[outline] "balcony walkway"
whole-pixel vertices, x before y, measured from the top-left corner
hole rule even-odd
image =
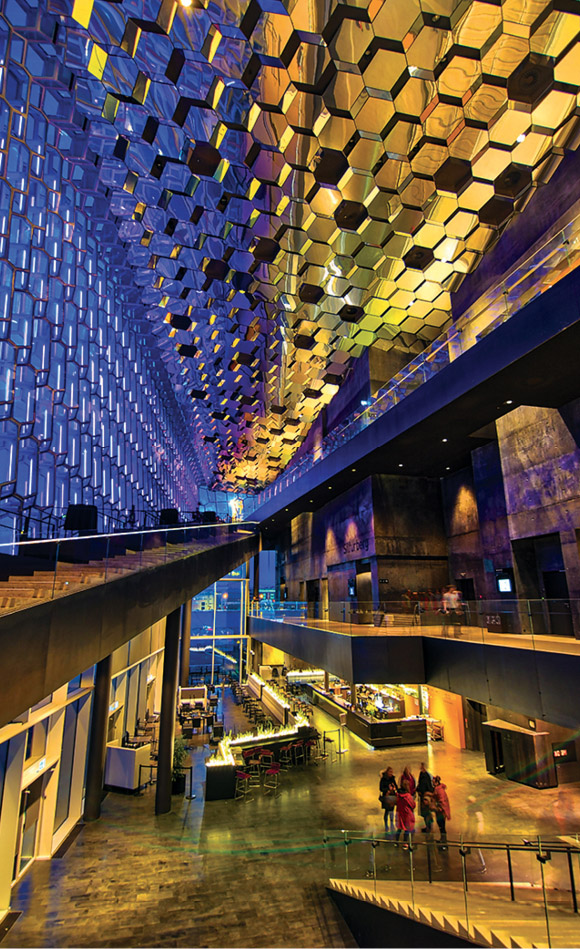
[[[432,638],[453,640],[544,652],[554,652],[572,655],[580,655],[580,641],[572,637],[547,635],[518,634],[497,632],[486,627],[472,626],[459,626],[425,625],[413,624],[409,617],[396,617],[388,625],[356,624],[331,620],[286,617],[282,622],[303,626],[308,628],[328,631],[351,637],[384,637],[401,636],[418,637],[427,636]],[[262,618],[269,618],[267,613]]]

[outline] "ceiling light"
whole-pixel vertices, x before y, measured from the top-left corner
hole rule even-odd
[[[450,470],[450,468],[448,465],[445,470],[448,471]]]
[[[193,0],[179,0],[180,3],[182,7],[187,8],[191,7],[193,2]]]
[[[525,140],[526,136],[526,134],[525,133],[521,133],[521,134],[517,136],[516,141],[517,143],[521,143]]]
[[[401,468],[404,466],[403,463],[399,463],[398,467]]]
[[[511,405],[513,404],[513,400],[510,399],[505,401],[505,405]]]
[[[448,441],[448,439],[447,438],[443,438],[442,441],[443,443],[447,443]]]

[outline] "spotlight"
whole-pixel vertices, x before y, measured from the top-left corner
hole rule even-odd
[[[192,6],[193,0],[179,0],[181,6],[185,8],[188,8]]]

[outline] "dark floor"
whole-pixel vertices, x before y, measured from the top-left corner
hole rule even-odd
[[[85,827],[62,859],[36,863],[14,891],[13,908],[23,912],[2,943],[2,947],[56,946],[337,947],[357,945],[323,888],[343,855],[322,845],[324,829],[350,828],[369,832],[382,830],[382,814],[378,800],[378,771],[390,762],[398,773],[407,762],[416,770],[421,759],[448,782],[452,812],[449,833],[457,836],[465,827],[465,800],[474,791],[482,803],[488,836],[572,833],[580,824],[580,793],[576,786],[542,792],[486,775],[482,754],[457,750],[442,743],[375,752],[347,734],[347,753],[334,760],[284,774],[280,798],[256,796],[252,802],[222,801],[203,803],[204,760],[209,750],[200,743],[192,749],[195,801],[175,797],[173,813],[155,818],[153,788],[137,797],[108,793],[100,821]],[[229,691],[226,695],[225,725],[243,724],[242,711],[231,704]],[[320,729],[336,728],[336,723],[317,710],[315,720]]]

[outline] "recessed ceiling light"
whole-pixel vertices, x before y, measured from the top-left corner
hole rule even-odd
[[[352,468],[351,470],[352,472],[356,472],[356,468]]]
[[[401,468],[404,466],[403,463],[399,463],[398,467]]]
[[[513,404],[513,400],[510,399],[505,401],[505,405],[509,405]]]
[[[443,438],[442,441],[444,443],[448,442],[448,439],[447,438]]]
[[[450,469],[450,468],[448,465],[445,470],[449,471]]]

